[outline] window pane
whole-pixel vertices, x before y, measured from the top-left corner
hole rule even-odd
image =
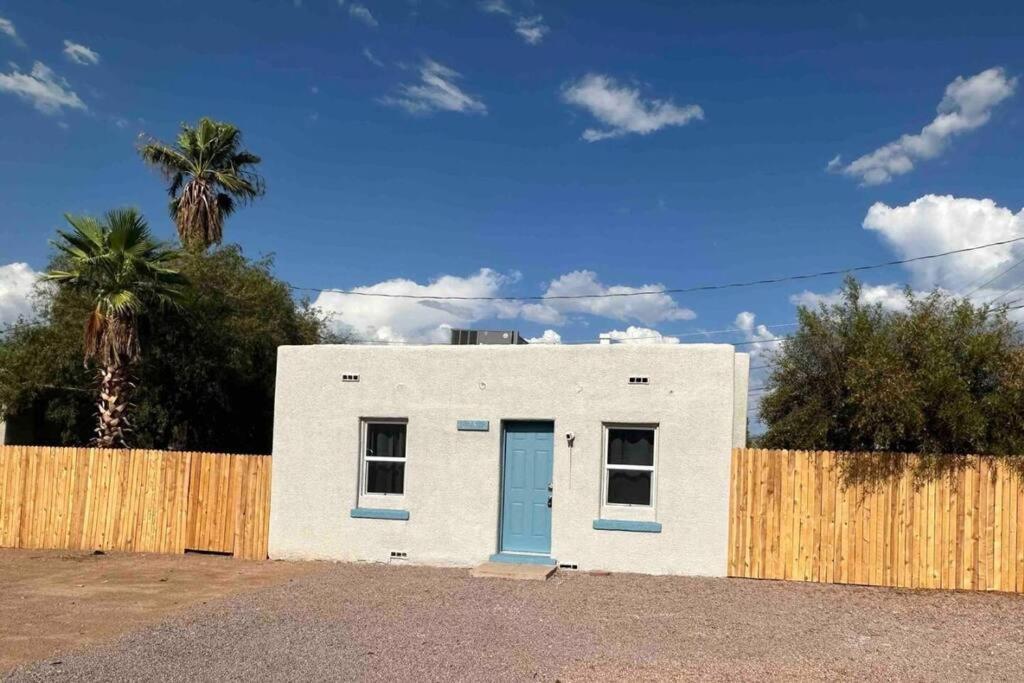
[[[402,494],[404,490],[404,473],[405,463],[397,462],[368,461],[367,466],[367,493],[390,494]]]
[[[608,464],[618,464],[652,466],[654,462],[654,430],[648,429],[608,429]]]
[[[617,504],[650,505],[651,498],[652,471],[620,470],[608,469],[608,503]]]
[[[406,425],[397,423],[393,424],[372,423],[367,425],[367,450],[366,455],[380,457],[392,457],[405,458],[405,448]]]

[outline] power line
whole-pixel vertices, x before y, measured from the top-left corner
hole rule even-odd
[[[1010,289],[1005,291],[998,296],[989,301],[987,305],[991,306],[1001,299],[1007,295],[1011,293],[1019,290],[1024,287],[1024,281],[1022,283]]]
[[[1024,235],[1015,238],[928,255],[873,264],[817,272],[738,282],[702,285],[680,288],[592,294],[564,295],[506,296],[460,296],[374,292],[327,288],[304,287],[288,284],[292,290],[301,291],[334,293],[352,296],[418,300],[449,301],[528,301],[581,300],[619,298],[664,294],[679,294],[748,287],[812,279],[855,272],[861,272],[917,262],[1009,244],[1024,240]]]
[[[1024,257],[1007,268],[1001,271],[991,278],[974,288],[963,297],[968,299],[974,294],[988,285],[997,280],[1022,264],[1024,264]]]
[[[735,332],[748,332],[746,328],[733,327],[719,330],[700,331],[677,333],[660,333],[664,337],[688,337],[728,333]],[[789,327],[799,326],[799,322],[785,322],[787,323],[767,324],[762,325],[768,328]],[[642,337],[633,337],[637,339]]]
[[[792,338],[791,334],[786,336],[776,337],[771,339],[761,340],[749,340],[737,342],[726,342],[734,346],[741,346],[764,343],[776,343],[785,341]]]

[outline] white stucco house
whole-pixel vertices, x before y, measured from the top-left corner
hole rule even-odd
[[[748,356],[725,344],[647,345],[463,345],[448,346],[378,346],[341,345],[280,347],[277,374],[269,556],[284,559],[324,559],[468,566],[490,561],[541,563],[581,569],[716,576],[726,574],[730,449],[745,444]]]

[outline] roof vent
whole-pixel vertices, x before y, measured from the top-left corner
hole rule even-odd
[[[649,384],[649,377],[645,376],[630,376],[627,382],[631,385],[645,385]]]

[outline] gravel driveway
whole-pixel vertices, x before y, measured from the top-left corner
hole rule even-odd
[[[327,563],[285,583],[212,602],[104,645],[48,659],[12,672],[11,679],[132,680],[258,679],[429,680],[751,679],[780,678],[1024,679],[1024,596],[912,591],[744,580],[561,573],[545,583],[470,578],[466,570]]]

